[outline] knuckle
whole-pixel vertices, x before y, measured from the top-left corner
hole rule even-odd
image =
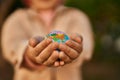
[[[42,64],[43,63],[43,59],[41,57],[37,57],[36,60],[37,63]]]
[[[49,46],[50,50],[54,50],[55,49],[55,45],[53,44],[52,44]]]
[[[39,57],[40,57],[40,59],[44,61],[45,59],[46,61],[47,57],[48,56],[42,55],[42,52]],[[43,54],[44,54],[44,53],[43,52]]]
[[[49,43],[48,39],[45,39],[44,43],[48,44]]]
[[[70,39],[68,42],[71,46],[73,43]]]
[[[45,44],[49,44],[51,41],[51,39],[45,39],[44,43],[45,41]]]
[[[55,55],[51,57],[50,62],[55,62],[53,61],[57,60],[58,56],[56,55]]]
[[[60,59],[65,60],[68,58],[64,55],[61,55]]]
[[[54,46],[54,44],[52,43],[48,46],[52,49]]]
[[[67,60],[68,56],[63,52],[62,53],[61,51],[60,56],[59,58],[64,61]]]
[[[67,63],[71,63],[72,61],[73,60],[69,59],[65,62]]]
[[[70,39],[67,44],[68,45],[72,47],[74,46],[72,41]]]
[[[33,43],[35,41],[34,38],[31,38],[29,41],[29,43]]]
[[[71,53],[71,49],[66,47],[66,51],[69,53]]]
[[[29,41],[29,45],[33,47],[36,45],[37,41],[33,38],[32,37]]]
[[[35,57],[33,53],[27,55],[31,58],[34,58]]]
[[[79,55],[76,51],[72,57],[71,57],[73,60],[77,58]]]
[[[52,50],[53,49],[55,48],[55,44],[53,43],[51,46]]]
[[[80,54],[83,50],[83,46],[82,45],[79,47],[79,51],[78,51]]]
[[[47,66],[48,64],[48,62],[44,62],[43,65]]]
[[[49,62],[47,61],[43,63],[43,65],[51,67],[49,66],[53,65]]]
[[[53,58],[52,60],[51,58],[49,61],[49,64],[53,64],[54,62]]]
[[[58,52],[54,52],[53,54],[54,58],[59,57],[59,53]]]
[[[57,48],[58,44],[59,43],[54,42],[52,45],[53,50],[55,48]]]
[[[31,58],[36,56],[35,55],[35,54],[33,50],[29,48],[28,49],[26,53],[27,56]]]
[[[32,54],[32,55],[36,57],[37,56],[39,55],[40,51],[37,50],[39,49],[33,49]]]
[[[79,36],[81,40],[82,43],[83,41],[83,37],[84,36],[80,35]]]
[[[40,49],[38,47],[34,49],[34,53],[38,53]]]
[[[35,60],[36,63],[41,64],[40,60],[37,58]]]
[[[46,62],[42,64],[45,66],[48,66],[48,63]]]
[[[30,55],[28,54],[26,55],[30,60],[35,61],[35,57],[31,54]]]
[[[77,52],[76,55],[74,56],[75,60],[79,55]]]

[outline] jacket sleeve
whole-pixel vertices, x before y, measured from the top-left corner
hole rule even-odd
[[[3,54],[4,58],[8,60],[11,64],[15,66],[15,68],[20,68],[23,58],[24,53],[28,42],[26,32],[24,28],[23,30],[23,26],[22,26],[20,21],[19,20],[20,11],[17,11],[13,13],[6,21],[3,26],[2,33],[2,46]]]

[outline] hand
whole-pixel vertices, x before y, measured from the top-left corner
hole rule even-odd
[[[59,57],[62,62],[60,62],[60,66],[61,65],[67,64],[78,58],[80,54],[82,51],[83,46],[82,45],[82,37],[75,34],[70,36],[70,40],[68,40],[65,44],[61,44],[60,43],[59,48],[61,51]],[[64,64],[62,63],[65,62]]]
[[[55,50],[58,48],[58,43],[52,42],[52,40],[50,39],[46,39],[44,40],[39,37],[37,38],[33,38],[29,40],[29,44],[25,54],[25,57],[27,57],[27,59],[33,63],[38,67],[42,66],[40,65],[48,66],[52,66],[56,65],[55,61],[58,59],[59,55],[58,51]]]

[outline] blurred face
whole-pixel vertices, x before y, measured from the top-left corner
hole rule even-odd
[[[62,0],[31,0],[31,5],[30,6],[35,8],[38,9],[48,9],[53,8],[58,5],[59,5]]]

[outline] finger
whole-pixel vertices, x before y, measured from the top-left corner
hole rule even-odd
[[[59,56],[59,52],[58,51],[54,51],[51,55],[48,60],[43,63],[43,65],[48,66],[49,66],[53,65],[56,60],[57,60]]]
[[[28,45],[26,49],[26,51],[24,55],[25,55],[30,59],[32,59],[30,60],[35,62],[35,59],[33,51],[33,47],[32,47]]]
[[[80,44],[83,42],[83,37],[81,35],[77,34],[72,34],[70,37],[71,39]]]
[[[37,36],[38,37],[34,37],[29,40],[29,45],[32,47],[34,47],[44,39],[43,37]]]
[[[50,39],[46,39],[44,40],[40,43],[34,48],[34,55],[36,56],[40,55],[38,54],[40,53],[53,41]]]
[[[79,55],[77,51],[64,44],[60,44],[59,47],[60,50],[66,53],[66,55],[67,55],[72,59],[74,59],[78,57]]]
[[[68,40],[65,44],[70,47],[74,49],[79,53],[81,53],[82,49],[82,44],[80,44],[72,40]]]
[[[60,66],[64,66],[65,64],[65,62],[64,61],[60,61]]]
[[[60,60],[64,61],[66,63],[70,63],[72,61],[62,50],[59,54],[59,56]]]
[[[54,64],[55,67],[59,67],[60,65],[59,61],[56,61]]]
[[[39,63],[43,63],[45,61],[51,56],[52,52],[58,48],[58,43],[54,42],[52,43],[45,48],[36,58],[37,62]]]

